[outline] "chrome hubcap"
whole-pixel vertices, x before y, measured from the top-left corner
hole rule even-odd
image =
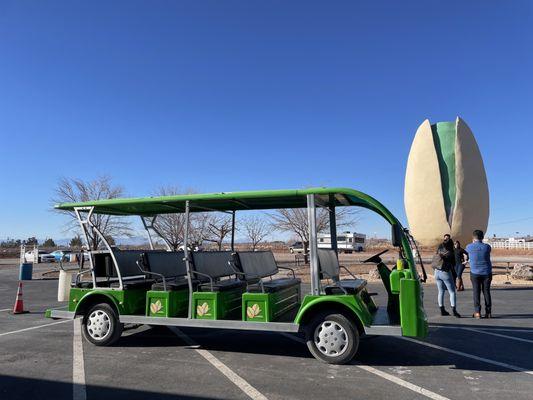
[[[92,338],[96,340],[103,340],[109,335],[111,326],[110,318],[108,314],[104,311],[100,310],[94,310],[89,316],[87,320],[87,331]]]
[[[319,351],[323,354],[330,357],[342,355],[346,351],[348,343],[348,337],[343,327],[334,321],[325,321],[315,329],[314,342]]]

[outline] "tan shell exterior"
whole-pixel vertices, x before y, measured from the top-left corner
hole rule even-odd
[[[482,158],[475,139],[470,129],[463,120],[458,117],[456,121],[455,162],[456,194],[451,227],[447,220],[441,183],[439,166],[430,121],[426,120],[419,126],[412,144],[408,159],[405,182],[404,200],[407,217],[411,231],[418,242],[425,246],[435,246],[442,241],[442,236],[447,233],[451,234],[454,240],[459,240],[464,246],[472,240],[472,230],[477,229],[486,230],[488,224],[489,210],[489,196],[487,180]]]

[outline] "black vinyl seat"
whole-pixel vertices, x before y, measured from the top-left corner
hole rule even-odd
[[[198,291],[205,292],[219,292],[235,290],[240,288],[244,289],[246,286],[246,282],[236,278],[238,272],[233,266],[234,260],[231,252],[221,251],[215,251],[211,252],[193,252],[192,257],[194,268],[192,272],[199,281]]]
[[[165,286],[162,282],[157,282],[153,284],[152,283],[151,290],[156,291],[164,291],[166,285],[166,290],[169,291],[177,291],[181,290],[188,289],[188,281],[185,279],[177,279],[175,280],[167,281]],[[194,287],[198,285],[198,281],[193,281],[193,285]]]
[[[266,293],[273,293],[278,292],[285,289],[293,287],[300,284],[300,279],[286,278],[280,278],[269,281],[267,280],[263,282],[263,289],[260,284],[255,284],[248,286],[248,292],[255,293],[265,292]]]
[[[158,291],[176,291],[188,289],[187,272],[186,264],[184,258],[184,252],[151,251],[142,253],[138,264],[140,269],[145,273],[153,277],[157,281],[151,285],[151,290]],[[197,286],[197,281],[192,283]]]
[[[339,265],[337,254],[334,249],[318,249],[319,270],[321,279],[332,279],[333,284],[325,286],[324,290],[326,294],[356,294],[364,288],[367,284],[366,280],[356,278],[347,268]],[[354,279],[340,280],[340,270],[341,268],[345,269]]]
[[[236,279],[226,279],[215,282],[214,281],[212,287],[210,283],[204,283],[199,285],[198,290],[204,292],[220,292],[232,290],[240,288],[244,288],[246,286],[246,282]]]
[[[243,252],[237,252],[237,265],[241,270],[248,285],[248,292],[258,292],[273,293],[300,285],[302,280],[295,278],[294,272],[291,268],[278,267],[274,257],[271,251],[245,251]],[[293,278],[278,278],[274,279],[271,277],[279,273],[279,269],[286,269],[292,271]],[[269,280],[264,278],[271,278]]]
[[[339,282],[340,286],[336,285],[328,285],[324,287],[325,294],[356,294],[360,291],[366,286],[367,282],[362,279],[351,279],[349,280],[342,280]]]
[[[139,279],[123,280],[123,288],[124,290],[133,289],[138,289],[149,290],[151,286],[155,281],[152,279]],[[118,281],[116,282],[112,282],[110,286],[110,287],[114,288],[118,288],[119,287],[119,283]]]

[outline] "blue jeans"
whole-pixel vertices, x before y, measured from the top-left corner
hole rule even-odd
[[[461,263],[459,265],[458,263],[455,267],[456,274],[458,278],[462,278],[462,275],[464,271],[465,267],[465,265]]]
[[[451,272],[447,272],[440,270],[435,270],[435,278],[438,290],[438,304],[441,308],[444,304],[444,293],[447,288],[449,293],[451,306],[454,307],[456,306],[456,292],[455,283]]]

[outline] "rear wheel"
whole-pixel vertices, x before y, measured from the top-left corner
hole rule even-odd
[[[354,323],[345,316],[338,313],[329,313],[325,312],[318,315],[306,326],[306,340],[308,348],[315,358],[333,364],[345,364],[352,360],[358,350],[359,342],[359,333],[357,328]]]
[[[116,311],[107,303],[99,303],[90,308],[88,312],[84,315],[82,323],[82,332],[84,337],[90,342],[98,346],[108,346],[113,344],[120,338],[123,328],[123,324],[120,323]]]

